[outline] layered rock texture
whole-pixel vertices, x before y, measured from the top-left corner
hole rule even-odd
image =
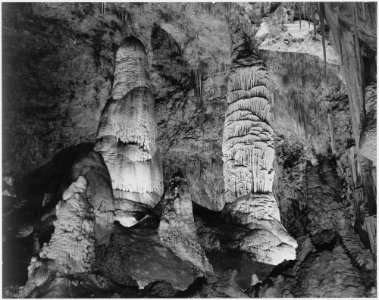
[[[299,2],[241,3],[3,3],[3,47],[3,297],[87,298],[188,297],[376,297],[377,206],[376,201],[376,3],[303,3]]]
[[[376,168],[377,160],[377,139],[376,128],[377,120],[376,122],[377,110],[377,88],[376,81],[367,86],[365,92],[365,115],[362,119],[360,139],[360,145],[359,154],[367,158],[372,161],[373,164]]]
[[[337,177],[331,161],[319,158],[320,167],[314,168],[308,161],[303,184],[306,195],[304,203],[307,207],[299,207],[299,213],[306,218],[298,220],[306,232],[297,232],[299,246],[295,261],[279,265],[271,274],[269,279],[253,286],[248,295],[255,297],[311,297],[316,295],[320,297],[375,297],[376,291],[374,264],[374,256],[363,244],[349,223],[348,210],[340,198]],[[303,210],[309,210],[308,214],[304,215]]]
[[[213,270],[199,241],[196,231],[193,213],[192,203],[188,188],[181,177],[177,176],[171,180],[169,188],[165,193],[163,209],[159,227],[159,235],[164,245],[171,249],[175,254],[183,260],[191,263],[204,273],[213,273]]]
[[[113,225],[114,219],[114,213],[115,209],[110,176],[107,168],[102,157],[98,153],[91,151],[86,155],[82,155],[77,158],[72,168],[71,178],[75,180],[81,176],[87,179],[87,183],[86,194],[94,212],[96,223],[95,228],[96,240],[97,244],[107,243],[109,240]]]
[[[86,196],[87,182],[83,176],[79,176],[77,181],[73,182],[63,194],[63,198],[58,204],[56,208],[57,219],[54,223],[55,230],[48,244],[45,244],[39,254],[39,258],[33,257],[31,263],[28,268],[28,282],[21,292],[20,297],[27,297],[36,289],[40,289],[56,276],[65,276],[80,273],[90,272],[95,256],[95,217],[93,210]]]
[[[226,112],[223,139],[224,178],[226,202],[232,202],[232,204],[227,204],[224,210],[236,223],[244,225],[251,229],[251,236],[246,236],[241,243],[241,249],[255,254],[258,261],[276,265],[286,259],[290,260],[295,258],[296,241],[290,237],[280,222],[278,205],[271,193],[275,174],[273,165],[275,154],[273,139],[273,131],[270,125],[271,94],[268,89],[269,82],[267,70],[259,56],[254,51],[248,36],[235,24],[233,34],[232,69],[229,77],[227,98],[228,106]]]
[[[357,144],[359,144],[360,130],[362,125],[361,118],[365,113],[365,86],[369,85],[376,76],[375,56],[376,48],[376,23],[377,18],[374,12],[376,8],[370,3],[359,4],[357,3],[345,6],[334,3],[320,4],[320,11],[327,21],[333,35],[336,50],[339,55],[345,76],[347,90],[349,97],[354,136]]]
[[[138,220],[133,214],[133,206],[152,208],[158,203],[163,192],[163,180],[162,169],[156,142],[157,134],[154,103],[151,92],[151,86],[148,71],[146,51],[141,41],[131,35],[122,42],[116,56],[115,78],[112,93],[112,98],[105,107],[102,114],[98,131],[96,144],[94,150],[102,155],[109,170],[112,181],[112,186],[114,191],[116,211],[116,218],[123,226],[133,226]]]
[[[128,230],[124,228],[119,228],[116,232],[107,248],[101,250],[97,253],[98,267],[107,277],[118,284],[129,285],[134,281],[141,290],[150,284],[161,280],[167,282],[176,290],[184,290],[188,288],[198,275],[198,272],[191,263],[183,261],[161,243],[160,239],[155,230],[147,229],[134,229]]]

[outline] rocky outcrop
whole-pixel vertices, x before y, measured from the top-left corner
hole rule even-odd
[[[377,87],[375,82],[367,86],[365,92],[365,112],[364,116],[361,121],[361,125],[360,144],[359,154],[369,159],[373,162],[373,166],[376,167],[377,163],[377,137],[376,130],[377,100]]]
[[[206,283],[197,291],[190,297],[197,298],[247,298],[247,294],[246,294],[239,288],[235,286],[225,278],[219,278],[214,276],[207,279]]]
[[[36,289],[43,289],[43,286],[56,276],[64,276],[91,271],[95,256],[95,217],[91,205],[86,197],[87,181],[83,176],[79,176],[77,181],[73,182],[63,194],[63,198],[58,204],[56,208],[57,219],[54,223],[55,230],[49,243],[44,245],[39,255],[39,258],[33,257],[31,263],[28,268],[28,281],[21,292],[20,297],[26,297]]]
[[[376,67],[375,63],[376,43],[376,31],[377,17],[375,13],[376,5],[371,3],[351,3],[347,5],[342,5],[338,3],[326,3],[319,6],[331,30],[336,50],[340,58],[343,69],[346,82],[346,86],[349,96],[350,107],[354,137],[357,145],[359,144],[362,115],[365,115],[365,86],[376,80]]]
[[[133,229],[117,228],[115,233],[108,246],[96,254],[97,265],[102,272],[114,282],[126,285],[131,285],[135,281],[140,289],[147,287],[151,283],[163,280],[171,284],[174,289],[184,291],[194,281],[198,273],[191,263],[183,261],[176,256],[166,247],[162,243],[156,231],[149,229]]]
[[[105,297],[156,296],[247,297],[243,292],[249,286],[255,287],[253,296],[289,297],[314,296],[375,296],[376,208],[375,185],[370,168],[374,163],[374,131],[355,126],[360,135],[359,145],[351,139],[351,115],[332,49],[334,42],[340,46],[350,94],[364,92],[374,95],[372,83],[376,78],[376,15],[376,4],[310,4],[335,18],[337,26],[328,23],[341,39],[332,39],[327,25],[320,34],[322,16],[309,15],[309,4],[249,3],[236,4],[140,3],[29,3],[4,5],[4,98],[4,174],[20,175],[45,164],[57,151],[79,143],[96,141],[96,128],[104,107],[97,145],[101,153],[92,152],[78,159],[64,155],[55,158],[58,163],[29,174],[30,188],[14,193],[7,179],[3,200],[3,213],[10,213],[3,222],[4,274],[12,279],[3,281],[5,288],[16,291],[25,281],[26,266],[42,247],[50,258],[34,260],[30,267],[30,284],[23,294],[32,297]],[[55,223],[63,239],[55,237],[53,222],[57,201],[61,203],[63,190],[80,176],[86,178],[87,186],[74,204],[88,202],[92,242],[96,245],[98,262],[94,277],[85,250],[92,251],[93,245],[81,251],[80,245],[64,247],[63,242],[74,243],[63,225],[63,221],[75,228],[74,236],[83,236],[66,212]],[[165,201],[152,208],[161,197],[162,188],[154,188],[154,181],[162,175],[155,138],[161,151],[166,184],[177,170],[183,170],[189,189],[167,192]],[[300,245],[295,261],[278,267],[267,282],[267,267],[255,260],[276,263],[294,256],[295,241],[287,234],[286,229]],[[358,107],[364,114],[351,107],[354,117],[360,122],[374,114],[372,97],[366,95]],[[337,160],[340,178],[331,175],[330,166],[314,158],[314,153],[328,153]],[[139,39],[122,44],[121,25],[124,18],[133,23],[133,35]],[[225,110],[227,131],[224,136],[228,182],[224,185],[221,144]],[[239,15],[240,26],[247,36],[234,31],[229,36],[228,25],[235,15]],[[289,15],[282,9],[285,5],[298,7],[294,22],[281,22]],[[69,273],[59,268],[63,265],[83,267],[85,274]],[[112,224],[115,219],[127,227],[133,225],[146,216],[147,211],[155,215],[131,229]],[[229,93],[227,87],[231,53],[231,37],[235,45]],[[213,268],[215,276],[195,279],[204,267]],[[198,205],[204,207],[204,217],[194,227],[193,214],[198,218]],[[323,71],[322,38],[326,38],[326,75]],[[248,38],[253,36],[261,40],[252,46]],[[92,281],[98,271],[107,277]],[[346,178],[342,186],[330,184]],[[76,259],[65,261],[66,252]],[[277,163],[272,158],[274,149],[278,158]],[[121,292],[134,288],[133,294]],[[260,22],[260,34],[254,32]],[[160,211],[164,211],[158,228]],[[109,240],[112,229],[117,233]],[[154,105],[157,114],[155,126]]]
[[[281,269],[273,270],[274,275],[267,280],[254,286],[248,293],[252,297],[267,298],[278,298],[299,297],[303,298],[316,296],[321,298],[334,297],[357,297],[374,296],[365,293],[365,288],[358,270],[354,267],[341,246],[337,246],[331,251],[322,251],[314,254],[314,246],[310,244],[304,247],[303,256],[294,266],[281,266]],[[277,275],[279,271],[282,275]],[[308,240],[302,240],[307,243]]]
[[[271,95],[268,89],[269,80],[267,70],[257,53],[252,50],[251,41],[235,23],[233,35],[232,68],[228,84],[227,106],[223,138],[223,149],[225,193],[226,202],[233,202],[224,208],[224,213],[231,216],[234,221],[251,229],[251,235],[244,238],[241,242],[241,249],[253,253],[259,262],[277,264],[286,259],[295,259],[296,241],[291,238],[280,222],[280,217],[277,203],[271,194],[274,176],[274,161],[275,153],[273,139],[273,131],[270,125],[271,117]]]
[[[281,4],[275,11],[275,12],[264,17],[255,36],[256,40],[259,45],[259,49],[273,51],[273,52],[302,53],[306,53],[317,57],[321,60],[324,60],[322,41],[321,43],[322,37],[318,31],[316,23],[309,19],[307,20],[300,20],[305,17],[305,15],[299,16],[299,20],[294,21],[293,18],[289,18],[289,14],[294,13],[293,9],[285,8],[290,3],[281,3]],[[329,36],[323,36],[326,40],[326,58],[328,63],[335,64],[339,64],[339,60],[335,50],[330,40]],[[302,13],[304,14],[304,8]]]
[[[96,244],[108,243],[113,227],[115,209],[110,176],[107,168],[102,157],[98,153],[91,151],[87,155],[83,155],[76,160],[72,168],[72,179],[75,180],[80,176],[86,177],[87,183],[86,195],[92,207],[95,217],[96,224],[95,227]]]
[[[297,242],[289,235],[280,221],[280,215],[276,200],[272,194],[254,194],[238,198],[235,202],[226,204],[223,212],[227,222],[243,225],[252,231],[239,242],[241,250],[254,254],[257,261],[269,264],[276,265],[285,260],[293,260],[296,256],[295,250],[297,246]]]
[[[339,246],[332,251],[325,251],[308,258],[299,274],[299,290],[300,297],[362,297],[364,294],[364,289],[359,272],[352,265],[348,257],[344,252],[343,248]]]
[[[124,226],[134,225],[138,220],[133,214],[127,213],[134,210],[125,208],[125,206],[133,206],[134,202],[140,203],[150,208],[155,206],[163,193],[163,187],[162,168],[156,142],[157,131],[156,127],[154,103],[150,88],[150,81],[147,67],[147,56],[143,44],[137,38],[130,36],[122,42],[116,56],[116,62],[115,79],[112,92],[112,99],[108,101],[102,113],[97,136],[97,140],[94,150],[98,152],[103,156],[111,177],[115,200],[116,214],[115,218]]]
[[[192,46],[199,47],[207,38],[190,42],[183,53],[183,36],[167,24],[154,25],[152,33],[153,60],[152,65],[161,77],[155,76],[152,81],[155,86],[160,85],[155,89],[159,139],[158,141],[163,154],[164,173],[168,181],[178,169],[186,171],[183,175],[188,183],[192,201],[209,209],[220,211],[224,205],[222,198],[223,184],[222,169],[223,163],[221,157],[222,126],[226,107],[225,91],[226,87],[227,61],[220,59],[225,56],[228,60],[231,51],[223,46],[231,44],[229,36],[220,36],[223,42],[215,41],[217,48],[217,56],[208,57],[208,51],[195,51],[202,57],[197,67],[189,64],[186,58],[187,52]],[[210,68],[209,60],[217,58],[219,66],[216,70]],[[217,26],[221,31],[224,26],[220,21]],[[201,32],[200,36],[206,36],[206,32]],[[211,38],[219,39],[218,35]]]
[[[62,201],[57,204],[56,211],[57,219],[54,223],[55,229],[54,233],[49,243],[43,247],[40,256],[43,259],[49,259],[54,261],[62,267],[68,274],[73,273],[80,273],[89,271],[94,260],[94,230],[95,226],[93,209],[85,195],[87,187],[87,181],[83,176],[79,176],[76,182],[72,183],[68,189],[64,192]]]
[[[199,239],[196,233],[191,197],[188,191],[188,189],[183,182],[183,178],[177,177],[178,178],[173,178],[168,189],[165,193],[163,210],[158,232],[161,240],[164,245],[173,251],[173,253],[183,260],[191,263],[201,271],[207,274],[213,273],[213,269],[208,260],[203,249],[200,244]]]

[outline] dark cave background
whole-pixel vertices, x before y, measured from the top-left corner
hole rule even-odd
[[[149,214],[149,218],[131,228],[116,227],[108,248],[97,247],[94,274],[58,278],[47,288],[33,290],[32,296],[60,295],[66,297],[196,297],[286,297],[376,297],[376,3],[295,4],[285,3],[244,3],[240,4],[180,3],[2,3],[3,107],[3,297],[17,297],[19,288],[27,283],[29,262],[52,237],[56,216],[52,212],[71,182],[71,167],[79,157],[91,151],[95,142],[101,113],[110,96],[114,79],[115,56],[126,29],[141,40],[147,53],[158,127],[158,143],[162,159],[165,188],[178,173],[187,183],[187,192],[193,203],[194,222],[199,241],[215,271],[215,277],[197,277],[188,262],[183,262],[161,245],[155,234],[164,205],[160,202]],[[273,97],[272,112],[276,156],[273,194],[277,200],[283,225],[299,244],[296,260],[275,267],[257,263],[248,253],[231,249],[230,241],[241,229],[226,223],[222,213],[223,205],[222,138],[226,107],[227,82],[231,66],[231,35],[229,27],[232,16],[238,16],[240,26],[251,39],[268,70]],[[133,257],[144,258],[148,267],[156,267],[160,278],[150,278],[144,289],[139,289],[129,261]],[[310,27],[314,22],[316,29],[299,38],[291,31],[298,26]],[[185,289],[176,289],[171,282],[177,268],[187,273],[178,280]],[[292,13],[294,19],[279,22],[281,7]],[[155,250],[150,253],[142,246],[147,240]],[[323,62],[322,41],[325,40],[327,61]],[[160,260],[163,252],[168,255],[170,264]],[[323,34],[321,18],[326,22]]]

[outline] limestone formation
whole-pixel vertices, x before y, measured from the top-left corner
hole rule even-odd
[[[136,206],[140,209],[144,205],[151,208],[157,204],[163,192],[162,168],[156,142],[157,133],[153,98],[151,93],[147,62],[147,56],[143,45],[137,38],[130,36],[123,41],[116,55],[116,62],[115,79],[112,94],[113,98],[109,100],[102,113],[97,136],[97,140],[94,150],[102,155],[109,170],[114,191],[116,214],[115,218],[124,226],[128,227],[133,225],[139,221],[133,213],[129,213]]]
[[[203,249],[200,244],[196,231],[193,213],[192,203],[190,194],[182,182],[172,180],[164,199],[164,206],[159,227],[159,235],[163,244],[169,248],[180,258],[191,263],[204,273],[213,273],[213,269],[208,260]]]
[[[366,87],[365,98],[365,114],[361,121],[361,125],[360,148],[359,153],[372,161],[374,166],[376,167],[377,161],[377,146],[376,123],[376,118],[377,110],[376,106],[377,96],[377,90],[376,83],[372,83]]]
[[[252,66],[252,62],[243,60],[236,65],[231,73],[228,86],[228,94],[227,98],[228,106],[226,113],[223,142],[225,192],[234,194],[238,197],[251,192],[271,192],[274,174],[273,164],[274,158],[273,138],[272,137],[273,131],[268,122],[270,115],[270,107],[269,92],[267,88],[267,71],[258,57]]]
[[[245,237],[241,243],[241,248],[245,247],[246,251],[255,253],[259,261],[263,261],[270,264],[278,264],[285,260],[292,260],[296,258],[295,250],[297,246],[297,242],[289,235],[280,221],[280,213],[275,199],[272,194],[253,194],[238,198],[235,202],[227,204],[223,211],[227,221],[236,224],[242,225],[256,232]],[[266,249],[263,253],[260,249]],[[267,240],[264,244],[262,240]]]
[[[358,271],[351,263],[348,256],[344,252],[341,246],[336,246],[333,251],[324,251],[311,256],[307,259],[299,272],[299,288],[299,297],[319,297],[324,298],[331,297],[343,297],[347,298],[354,297],[364,297],[364,287]]]
[[[49,283],[49,279],[51,279],[58,274],[64,276],[87,272],[91,270],[95,255],[95,216],[92,208],[86,196],[87,181],[83,176],[79,176],[77,180],[70,185],[63,195],[63,199],[57,204],[56,209],[57,220],[54,222],[55,230],[48,244],[45,244],[39,254],[39,258],[33,257],[28,270],[28,282],[21,292],[20,297],[27,297],[34,289],[43,287],[45,283]]]
[[[87,271],[91,269],[91,265],[94,260],[94,230],[95,226],[93,210],[85,195],[87,187],[87,181],[84,177],[79,176],[76,182],[72,183],[69,188],[65,191],[62,201],[59,202],[56,208],[57,219],[54,223],[55,229],[54,233],[49,243],[43,247],[40,256],[43,259],[49,259],[53,260],[58,264],[67,269],[68,273],[78,273]]]
[[[226,202],[233,203],[224,207],[224,214],[230,217],[234,222],[245,226],[252,230],[250,235],[245,236],[240,242],[239,249],[254,253],[259,262],[277,264],[286,259],[291,260],[295,258],[296,241],[290,237],[280,221],[279,209],[275,199],[271,194],[274,176],[274,164],[275,153],[273,141],[273,130],[270,125],[271,113],[271,95],[268,88],[269,82],[267,69],[250,44],[250,39],[243,33],[238,24],[234,24],[232,59],[232,67],[228,84],[227,105],[222,145],[224,165],[224,175]]]
[[[140,289],[142,289],[151,283],[163,280],[169,283],[177,290],[185,290],[197,277],[198,273],[192,264],[182,260],[174,255],[172,251],[163,245],[158,236],[156,230],[146,229],[125,228],[119,227],[112,237],[108,246],[102,254],[96,255],[96,259],[100,261],[99,267],[105,275],[113,281],[120,284],[129,284],[134,280]]]
[[[107,243],[111,234],[114,220],[114,201],[110,176],[107,168],[102,157],[98,153],[91,151],[86,155],[79,157],[75,162],[72,168],[72,179],[75,180],[80,176],[84,176],[88,183],[86,191],[86,195],[94,211],[96,223],[95,230],[97,244]]]
[[[377,17],[374,11],[377,8],[370,3],[362,3],[361,6],[356,3],[352,3],[348,5],[343,5],[339,3],[322,3],[320,6],[321,15],[324,15],[333,36],[333,44],[340,59],[346,85],[347,92],[349,96],[350,112],[354,137],[357,145],[360,141],[360,130],[362,126],[362,115],[365,109],[365,92],[364,87],[376,80],[376,73],[375,56],[377,46],[376,43]]]
[[[3,297],[39,298],[238,297],[376,297],[377,275],[376,129],[377,31],[377,3],[269,3],[257,2],[227,3],[3,3],[4,66],[3,121]],[[179,169],[182,173],[180,182],[170,180]]]

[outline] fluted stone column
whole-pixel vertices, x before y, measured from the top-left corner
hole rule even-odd
[[[248,37],[244,35],[236,22],[233,27],[233,35],[232,66],[228,85],[227,106],[223,137],[223,149],[225,196],[225,201],[230,203],[224,207],[224,215],[229,222],[240,224],[252,230],[250,234],[239,241],[240,249],[253,253],[258,261],[273,264],[277,264],[286,259],[290,260],[295,258],[296,241],[290,237],[281,223],[278,205],[272,194],[272,189],[274,174],[273,164],[275,156],[273,136],[273,130],[270,124],[271,95],[268,88],[269,79],[266,67],[254,50]]]
[[[159,201],[163,193],[163,182],[162,167],[156,142],[157,130],[154,103],[151,92],[151,87],[148,69],[147,55],[141,41],[131,36],[124,39],[117,52],[114,84],[112,92],[112,98],[108,102],[103,110],[97,135],[97,140],[94,150],[102,155],[110,173],[115,201],[115,218],[125,227],[131,226],[138,222],[139,217],[146,209],[154,207]]]

